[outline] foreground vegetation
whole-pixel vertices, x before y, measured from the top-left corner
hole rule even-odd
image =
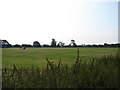
[[[106,55],[103,57],[90,60],[84,60],[80,59],[79,52],[79,50],[78,49],[76,61],[70,67],[66,64],[62,64],[61,60],[57,63],[59,64],[54,64],[54,63],[48,60],[48,58],[46,58],[47,64],[45,68],[44,69],[37,67],[32,66],[30,67],[17,67],[14,65],[10,68],[11,67],[6,68],[8,67],[3,68],[3,73],[2,71],[3,78],[2,82],[3,84],[2,88],[117,88],[119,87],[118,78],[118,68],[119,64],[118,60],[120,60],[120,55],[117,53],[116,55],[110,54],[112,55]]]

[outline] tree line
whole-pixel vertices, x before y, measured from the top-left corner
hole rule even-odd
[[[70,44],[68,45],[64,45],[66,44],[62,42],[56,43],[58,42],[54,39],[52,39],[51,44],[52,45],[45,44],[41,45],[38,41],[34,41],[33,44],[34,45],[28,44],[23,44],[21,45],[17,44],[13,45],[11,44],[6,40],[0,40],[0,47],[2,48],[6,48],[19,47],[19,48],[26,47],[120,47],[120,43],[113,44],[109,44],[105,43],[102,45],[101,44],[97,45],[96,44],[90,45],[81,44],[83,45],[77,45],[75,42],[75,40],[71,40]]]

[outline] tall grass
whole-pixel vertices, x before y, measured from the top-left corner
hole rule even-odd
[[[52,62],[50,62],[48,58],[46,58],[47,64],[45,69],[43,69],[36,67],[33,66],[29,67],[24,67],[18,68],[14,65],[10,68],[3,68],[2,74],[3,76],[2,78],[3,88],[117,88],[119,87],[118,78],[118,67],[119,65],[118,60],[120,60],[120,56],[119,54],[113,55],[108,55],[101,58],[97,60],[91,59],[93,60],[81,60],[80,58],[79,51],[79,47],[77,50],[77,56],[76,60],[71,67],[70,66],[69,68],[67,64],[62,64],[61,60],[59,61],[57,65]]]

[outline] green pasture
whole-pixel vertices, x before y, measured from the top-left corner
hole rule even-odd
[[[55,63],[56,65],[61,58],[61,60],[63,64],[67,64],[71,65],[74,61],[75,62],[77,54],[77,48],[26,48],[25,50],[18,48],[3,48],[2,51],[2,63],[3,67],[6,66],[10,66],[14,64],[17,66],[29,66],[33,65],[34,66],[45,67],[47,62],[46,59],[47,58],[51,61]],[[80,48],[80,58],[84,60],[91,60],[93,58],[99,58],[105,55],[111,54],[115,54],[117,52],[118,48]]]

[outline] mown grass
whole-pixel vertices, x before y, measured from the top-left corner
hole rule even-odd
[[[49,60],[57,64],[57,62],[61,59],[62,62],[66,64],[71,65],[75,62],[76,58],[76,48],[28,48],[25,50],[18,48],[4,48],[2,51],[2,56],[3,56],[2,58],[3,66],[12,66],[14,64],[17,66],[30,66],[32,65],[37,66],[43,68],[44,68],[47,63],[45,59],[45,58],[49,58]],[[98,58],[104,55],[111,54],[113,54],[117,52],[117,48],[80,48],[80,55],[81,59],[85,60],[89,60],[93,58],[94,56],[94,58]]]
[[[76,59],[74,63],[70,66],[66,65],[68,64],[63,64],[61,60],[57,63],[59,64],[55,64],[52,62],[47,58],[46,59],[47,63],[46,67],[42,69],[42,68],[32,66],[30,67],[17,67],[14,65],[10,68],[11,67],[7,68],[8,67],[3,68],[3,73],[2,71],[3,78],[2,83],[3,81],[3,88],[118,88],[119,86],[118,79],[118,71],[120,56],[120,55],[118,52],[117,54],[105,55],[103,57],[94,59],[95,58],[88,60],[82,60],[79,55],[79,50],[78,50]]]

